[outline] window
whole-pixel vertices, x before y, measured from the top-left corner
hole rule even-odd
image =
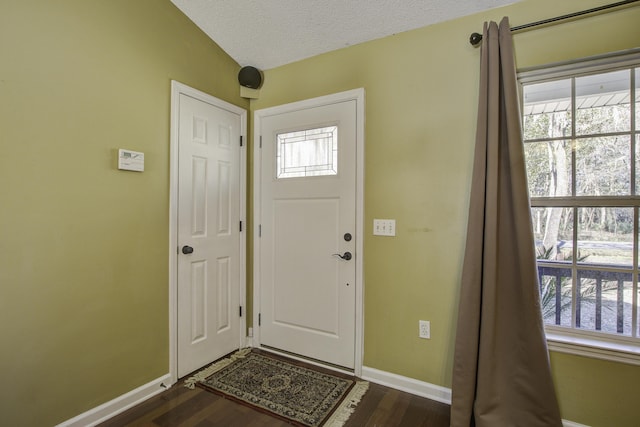
[[[337,126],[326,127],[277,134],[276,173],[278,179],[327,175],[337,175],[338,151]]]
[[[626,54],[561,65],[519,73],[522,86],[524,147],[531,206],[532,222],[538,262],[542,311],[548,338],[565,344],[582,344],[597,348],[600,356],[610,350],[612,358],[640,364],[639,273],[640,139],[640,52]]]

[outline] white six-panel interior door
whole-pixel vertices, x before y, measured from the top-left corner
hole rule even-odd
[[[172,278],[171,297],[175,323],[172,335],[172,369],[179,378],[242,346],[244,342],[245,323],[242,311],[245,297],[245,233],[240,222],[246,224],[244,209],[246,191],[244,187],[245,160],[243,139],[246,127],[246,111],[174,81],[172,87],[172,157],[172,219],[171,246],[172,256],[170,272]]]
[[[313,359],[360,373],[362,362],[362,205],[363,114],[364,90],[356,90],[257,111],[255,119],[254,257],[254,345]]]

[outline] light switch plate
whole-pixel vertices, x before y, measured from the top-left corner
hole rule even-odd
[[[130,150],[123,149],[119,149],[118,154],[118,169],[123,170],[127,170],[140,172],[144,172],[144,153]]]
[[[385,236],[395,236],[396,223],[395,219],[374,219],[374,223],[373,232],[374,235]]]

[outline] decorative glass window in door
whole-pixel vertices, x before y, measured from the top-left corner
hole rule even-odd
[[[276,178],[281,179],[286,178],[337,175],[338,171],[338,130],[337,126],[324,127],[278,134],[276,138],[277,147],[276,156]]]

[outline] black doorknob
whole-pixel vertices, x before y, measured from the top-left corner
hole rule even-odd
[[[332,255],[337,256],[344,260],[348,261],[352,259],[352,254],[349,252],[345,252],[344,254],[341,254],[337,253]]]
[[[191,247],[187,245],[186,245],[182,247],[182,253],[185,254],[189,254],[193,253],[194,249]]]

